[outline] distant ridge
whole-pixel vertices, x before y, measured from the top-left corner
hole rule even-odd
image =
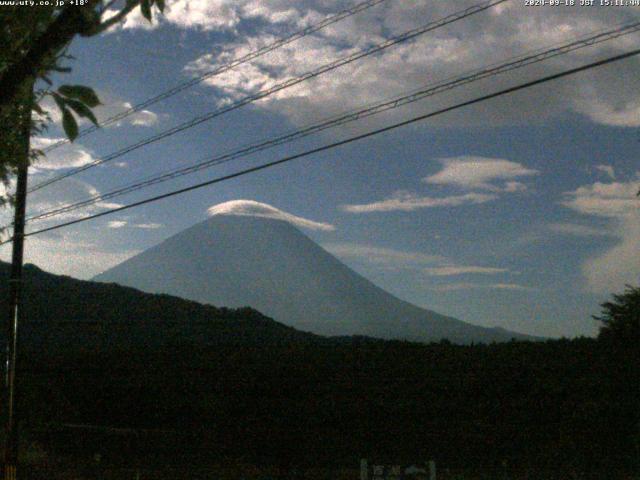
[[[429,342],[445,339],[455,343],[488,342],[535,338],[503,329],[480,327],[415,306],[386,292],[349,268],[286,221],[271,218],[226,214],[215,216],[183,231],[94,278],[101,282],[114,282],[152,293],[166,293],[204,303],[234,307],[249,306],[288,326],[326,336],[344,336],[361,335],[387,339]]]
[[[27,350],[43,347],[49,351],[61,351],[79,348],[96,352],[130,348],[153,347],[232,345],[288,345],[294,343],[321,343],[329,340],[316,335],[298,331],[275,321],[250,308],[232,309],[215,307],[167,295],[149,294],[129,287],[79,280],[46,272],[28,263],[24,269],[24,320],[20,325],[20,341]],[[0,261],[0,295],[7,296],[9,265]]]

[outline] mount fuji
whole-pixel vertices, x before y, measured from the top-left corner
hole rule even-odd
[[[293,223],[305,226],[302,219],[257,202],[235,201],[212,208],[210,218],[179,233],[95,277],[95,281],[117,283],[151,293],[164,293],[203,303],[231,307],[249,306],[282,323],[300,330],[331,336],[361,335],[381,338],[425,342],[448,340],[455,343],[506,341],[513,339],[534,339],[525,335],[498,328],[480,327],[418,307],[396,297],[380,288],[348,267],[301,232]],[[315,228],[330,229],[331,225],[314,223]]]

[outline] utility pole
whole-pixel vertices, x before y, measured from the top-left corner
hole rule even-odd
[[[7,319],[6,371],[5,379],[6,395],[6,415],[4,480],[16,480],[17,476],[18,450],[18,430],[16,401],[17,395],[16,368],[18,357],[18,328],[22,318],[22,282],[25,219],[31,126],[31,103],[33,99],[33,82],[27,82],[25,99],[27,99],[21,117],[24,145],[18,160],[12,245],[12,261],[9,282],[9,315]]]

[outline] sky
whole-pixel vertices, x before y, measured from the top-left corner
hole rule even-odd
[[[88,279],[215,213],[276,216],[290,222],[352,268],[386,290],[414,304],[476,324],[553,337],[597,334],[599,305],[628,284],[638,285],[640,272],[640,120],[639,57],[635,57],[429,119],[288,163],[155,203],[28,238],[25,259],[51,272]],[[618,6],[527,6],[525,0],[511,0],[297,85],[37,191],[28,197],[29,213],[40,213],[165,171],[178,168],[348,112],[535,51],[545,50],[640,18],[640,7]],[[54,77],[55,83],[91,85],[105,104],[95,110],[100,120],[355,4],[347,1],[313,0],[168,0],[166,12],[150,24],[136,11],[101,37],[75,40],[71,47],[73,73]],[[183,92],[50,153],[31,168],[31,185],[73,169],[202,114],[211,112],[328,63],[475,4],[470,1],[388,0],[223,74],[209,78]],[[363,120],[50,219],[29,223],[28,231],[109,209],[330,143],[563,70],[638,48],[638,32],[507,73],[494,76]],[[53,121],[46,133],[31,142],[40,149],[62,138],[59,113],[45,100]],[[9,259],[9,245],[0,247],[0,258]]]

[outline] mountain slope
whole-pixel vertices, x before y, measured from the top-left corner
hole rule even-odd
[[[154,295],[118,285],[77,280],[70,277],[50,274],[32,265],[26,265],[24,271],[24,320],[20,326],[20,337],[24,347],[42,349],[52,353],[61,352],[79,348],[88,351],[109,351],[115,349],[158,347],[228,345],[288,345],[294,343],[321,343],[328,340],[280,324],[250,308],[236,310],[205,305],[167,295]],[[0,296],[7,298],[9,265],[0,261]]]
[[[97,281],[118,283],[153,293],[167,293],[200,302],[233,307],[250,306],[283,323],[298,329],[324,335],[365,335],[388,339],[399,339],[415,341],[439,341],[442,337],[458,343],[502,341],[525,336],[503,330],[479,327],[414,306],[391,295],[353,271],[320,247],[289,223],[282,220],[233,215],[217,215],[184,231],[95,277]]]

